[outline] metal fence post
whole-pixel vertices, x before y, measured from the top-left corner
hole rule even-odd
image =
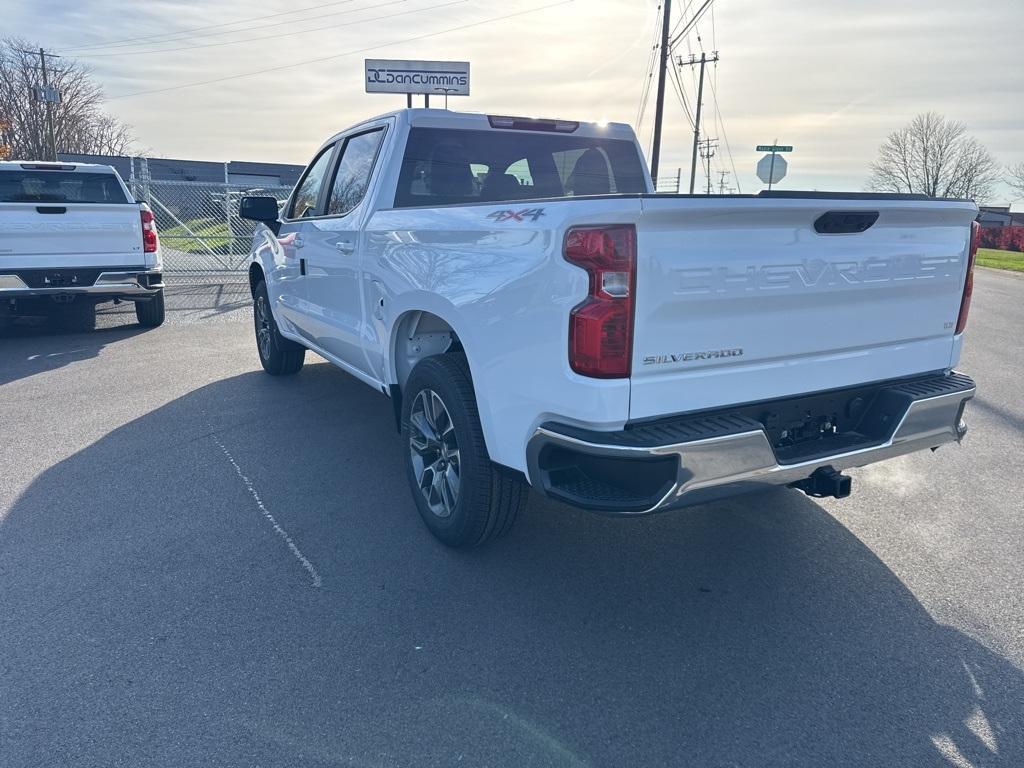
[[[228,246],[227,253],[229,263],[233,263],[232,257],[235,250],[234,235],[232,227],[232,216],[231,212],[232,204],[230,192],[229,162],[224,162],[223,166],[224,188],[224,193],[223,197],[225,214],[226,234]]]
[[[240,194],[245,190],[238,184],[233,188],[225,165],[225,181],[204,182],[151,179],[145,158],[139,158],[140,162],[135,179],[133,192],[139,200],[143,192],[156,217],[163,255],[165,273],[178,280],[190,277],[204,278],[216,275],[219,279],[244,280],[248,242],[256,228],[254,223],[240,219],[235,211],[234,191]],[[292,190],[289,186],[260,187],[253,193],[272,196],[281,201],[286,200]]]

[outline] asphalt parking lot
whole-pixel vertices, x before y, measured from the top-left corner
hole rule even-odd
[[[579,512],[534,496],[511,536],[481,550],[455,553],[435,542],[418,519],[402,471],[390,404],[384,397],[314,357],[294,379],[273,379],[259,371],[244,285],[199,284],[175,288],[166,325],[143,333],[127,307],[105,312],[93,334],[59,335],[30,324],[0,334],[0,766],[1024,766],[1024,399],[1024,278],[980,269],[962,368],[979,382],[966,443],[856,471],[852,498],[819,503],[789,489],[638,520],[616,520]]]

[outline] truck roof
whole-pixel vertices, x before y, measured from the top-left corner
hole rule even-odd
[[[525,133],[540,129],[520,128],[498,128],[492,125],[492,119],[514,117],[518,123],[526,124],[530,121],[538,121],[548,123],[572,124],[576,126],[573,130],[563,132],[570,135],[599,138],[634,140],[633,130],[628,124],[611,122],[589,122],[565,119],[557,119],[496,113],[460,112],[445,109],[425,108],[405,108],[381,114],[362,121],[353,127],[389,118],[397,118],[398,122],[414,127],[431,127],[473,130],[510,130]],[[347,127],[344,132],[352,129]]]
[[[105,164],[58,162],[40,160],[19,160],[15,161],[0,161],[0,171],[11,170],[25,170],[25,166],[43,166],[51,168],[58,168],[64,170],[71,171],[80,169],[85,171],[96,172],[116,173],[115,169],[111,166]]]

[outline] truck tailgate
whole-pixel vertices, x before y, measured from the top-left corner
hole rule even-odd
[[[144,263],[139,205],[134,204],[48,203],[0,203],[0,267],[31,268],[57,266],[136,266]]]
[[[956,362],[960,340],[953,337],[964,284],[972,220],[977,210],[973,203],[900,199],[835,198],[645,198],[638,228],[638,263],[631,387],[630,418],[634,420],[829,389],[947,369]]]

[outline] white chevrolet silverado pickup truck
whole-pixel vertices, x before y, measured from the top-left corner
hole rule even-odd
[[[114,168],[107,165],[0,161],[0,316],[47,315],[65,327],[84,330],[94,327],[97,302],[133,300],[139,324],[154,328],[165,320],[161,256],[153,214],[145,204],[136,203]]]
[[[249,271],[259,358],[269,374],[296,373],[309,349],[393,399],[414,500],[429,530],[449,546],[473,546],[507,530],[526,497],[526,484],[562,502],[611,514],[637,515],[784,484],[816,496],[848,496],[851,482],[842,470],[962,439],[964,406],[976,390],[970,378],[956,371],[972,289],[976,206],[969,201],[872,194],[773,193],[723,196],[657,195],[630,127],[413,109],[369,119],[332,137],[318,151],[281,212],[273,197],[243,198],[242,216],[262,223],[255,235]]]

